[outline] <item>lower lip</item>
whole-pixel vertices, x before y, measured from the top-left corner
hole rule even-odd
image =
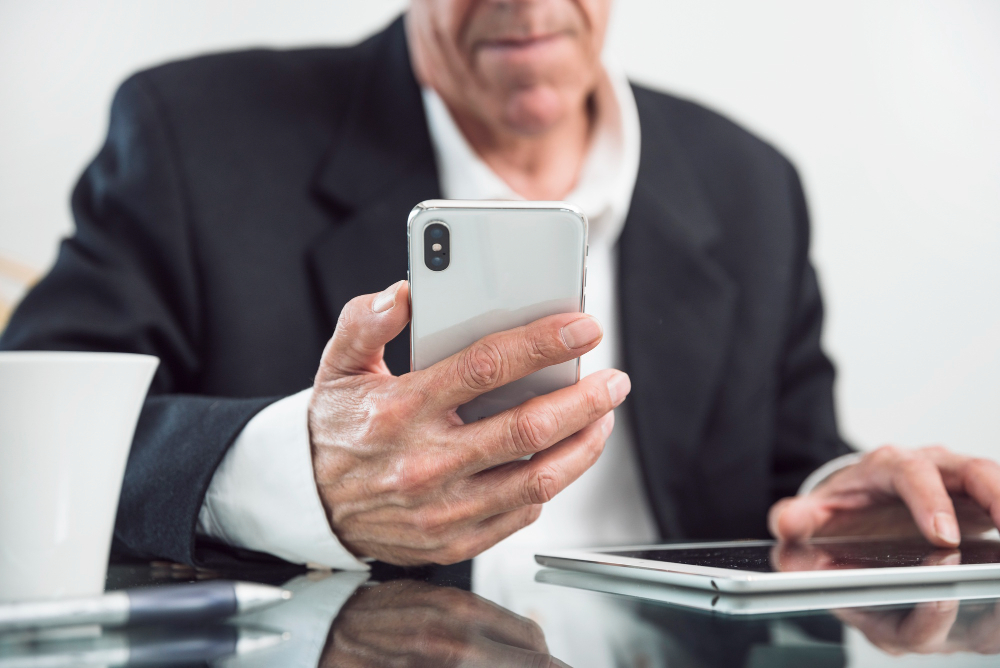
[[[481,48],[498,54],[521,54],[544,49],[556,43],[561,39],[562,35],[556,34],[522,41],[504,41],[486,42],[482,43]]]

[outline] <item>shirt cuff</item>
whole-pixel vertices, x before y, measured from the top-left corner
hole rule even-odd
[[[843,455],[829,461],[817,469],[806,478],[801,485],[798,491],[798,496],[803,496],[809,494],[824,481],[835,473],[843,469],[858,463],[863,458],[865,453],[856,452]]]
[[[291,562],[344,570],[367,570],[368,566],[354,557],[339,541],[331,530],[315,482],[308,428],[308,409],[312,393],[310,389],[275,402],[253,417],[232,445],[214,474],[199,514],[198,532],[237,547],[269,553]]]

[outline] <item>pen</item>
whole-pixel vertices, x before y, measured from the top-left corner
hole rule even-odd
[[[0,642],[0,668],[58,668],[64,666],[97,665],[106,666],[137,666],[190,664],[208,662],[232,655],[240,655],[277,645],[289,638],[291,634],[218,624],[205,627],[177,629],[144,629],[139,631],[115,632],[92,638],[62,641],[25,642],[10,644]]]
[[[100,597],[45,601],[35,601],[0,605],[0,632],[21,629],[77,625],[130,626],[157,624],[195,624],[267,607],[291,598],[291,592],[276,587],[254,583],[219,580],[205,582],[147,587],[108,593]]]

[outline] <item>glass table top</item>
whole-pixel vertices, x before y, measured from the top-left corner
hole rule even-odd
[[[832,594],[800,592],[790,596],[722,596],[678,588],[542,569],[522,581],[508,583],[496,603],[468,591],[468,582],[433,583],[424,578],[397,577],[375,581],[369,573],[294,572],[264,569],[225,573],[201,571],[169,564],[111,566],[108,589],[221,577],[281,584],[295,593],[291,601],[220,624],[184,629],[89,629],[76,636],[35,639],[0,635],[0,668],[83,665],[288,666],[488,666],[515,667],[572,666],[576,668],[737,667],[986,666],[1000,666],[1000,582],[914,588],[870,589]],[[218,653],[216,639],[225,636],[238,639],[239,652]]]

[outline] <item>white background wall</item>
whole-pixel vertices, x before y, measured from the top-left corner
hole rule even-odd
[[[946,443],[959,450],[1000,457],[1000,4],[993,0],[842,0],[836,3],[793,0],[618,0],[608,46],[635,79],[707,102],[770,139],[793,158],[803,173],[815,221],[814,256],[823,280],[829,311],[826,343],[839,365],[838,401],[845,434],[860,445]],[[403,0],[0,0],[0,253],[43,268],[53,260],[57,239],[72,230],[67,204],[70,187],[103,138],[110,98],[117,83],[134,69],[193,53],[254,45],[287,45],[351,42],[383,25],[407,3]]]

